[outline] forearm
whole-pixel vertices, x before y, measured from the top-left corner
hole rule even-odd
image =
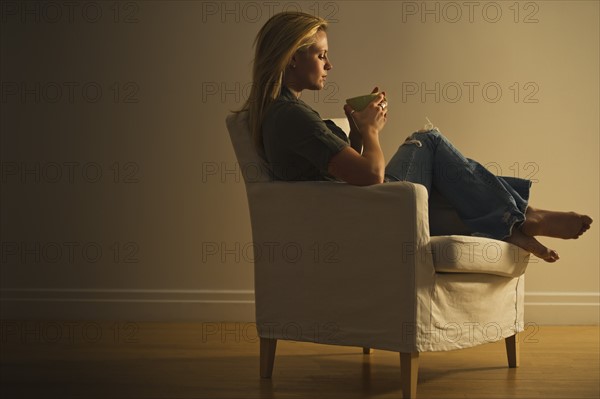
[[[360,154],[362,154],[363,147],[363,143],[361,135],[356,131],[353,128],[350,132],[349,137],[351,145],[351,146],[354,150]]]
[[[385,171],[385,162],[382,150],[379,141],[377,132],[372,134],[366,134],[362,139],[362,144],[363,150],[361,155],[364,159],[368,161],[369,167],[373,175],[377,176],[382,183]]]

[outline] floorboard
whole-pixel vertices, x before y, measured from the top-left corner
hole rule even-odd
[[[370,355],[363,355],[361,348],[346,347],[287,341],[278,341],[272,380],[259,379],[258,342],[254,323],[193,323],[25,321],[3,321],[0,357],[0,395],[4,398],[338,398],[401,398],[399,354],[375,349]],[[463,350],[420,354],[418,398],[600,398],[599,328],[595,326],[541,326],[522,334],[520,368],[508,369],[503,341]]]

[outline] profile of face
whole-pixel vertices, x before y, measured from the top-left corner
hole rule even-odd
[[[322,90],[325,84],[328,71],[333,68],[327,56],[328,50],[328,45],[326,32],[320,29],[315,36],[316,42],[305,50],[297,51],[291,59],[290,64],[286,70],[286,85],[295,91],[299,92],[305,89],[314,90]]]

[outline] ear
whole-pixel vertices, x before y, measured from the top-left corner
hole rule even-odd
[[[297,55],[297,51],[292,57],[288,65],[290,67],[293,69],[294,68],[296,68],[298,59]]]

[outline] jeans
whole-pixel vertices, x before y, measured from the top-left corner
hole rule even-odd
[[[432,184],[456,210],[463,222],[473,231],[473,235],[502,240],[511,235],[513,227],[518,226],[525,220],[525,213],[527,206],[531,181],[515,177],[495,176],[479,163],[462,155],[435,127],[430,130],[415,132],[401,145],[386,166],[384,182],[407,181],[424,185],[431,195]]]

